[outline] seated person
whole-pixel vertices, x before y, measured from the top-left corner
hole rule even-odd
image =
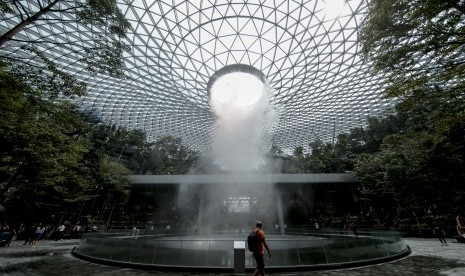
[[[456,226],[458,235],[464,238],[465,238],[465,232],[464,228],[459,225]]]
[[[457,232],[459,236],[465,238],[465,228],[464,223],[462,218],[459,213],[456,218],[457,226],[456,225]]]
[[[0,240],[1,246],[9,245],[11,241],[13,234],[9,231],[4,231],[0,233]]]

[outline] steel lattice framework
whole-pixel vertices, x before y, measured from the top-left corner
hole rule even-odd
[[[253,66],[263,72],[273,89],[270,102],[279,115],[272,133],[272,143],[283,149],[291,149],[297,146],[306,146],[312,140],[332,141],[336,135],[364,125],[367,117],[377,115],[391,103],[382,97],[383,77],[371,74],[371,64],[361,60],[358,34],[366,7],[365,0],[349,0],[344,4],[336,5],[333,0],[223,0],[194,1],[164,0],[120,0],[120,7],[133,28],[126,39],[132,50],[125,55],[125,79],[115,79],[102,75],[93,75],[87,72],[84,65],[78,62],[79,57],[71,51],[74,43],[87,43],[93,34],[91,29],[59,14],[47,13],[46,19],[61,19],[42,24],[31,25],[17,36],[48,41],[37,46],[56,60],[64,68],[88,84],[88,93],[80,101],[83,107],[102,116],[105,121],[145,131],[149,140],[168,134],[180,137],[192,148],[202,150],[210,147],[211,134],[215,132],[215,117],[209,105],[207,90],[207,83],[213,74],[225,66],[239,63]],[[9,55],[27,55],[19,49],[21,42],[14,42],[1,50]],[[1,33],[17,24],[17,19],[12,17],[0,22]],[[68,50],[52,46],[56,42],[64,42],[70,45]],[[33,11],[34,1],[25,1]],[[327,11],[336,8],[338,16]]]

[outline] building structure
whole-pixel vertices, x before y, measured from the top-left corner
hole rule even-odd
[[[365,125],[367,116],[377,116],[393,103],[382,97],[384,82],[383,75],[372,75],[371,65],[361,57],[358,36],[366,10],[366,1],[356,0],[336,2],[326,0],[276,1],[177,1],[119,0],[118,6],[133,27],[123,42],[131,47],[124,55],[124,79],[115,79],[107,75],[94,74],[87,71],[73,45],[91,44],[90,36],[97,35],[103,30],[80,23],[72,13],[64,15],[57,11],[49,11],[41,17],[40,23],[29,25],[12,40],[0,48],[2,55],[39,66],[44,66],[33,52],[24,49],[25,41],[41,41],[36,44],[37,50],[55,62],[59,68],[87,84],[87,95],[73,99],[93,118],[133,129],[142,129],[151,142],[164,134],[182,138],[183,142],[193,149],[203,151],[211,146],[213,134],[217,131],[216,118],[209,105],[207,86],[211,76],[228,65],[245,64],[261,71],[269,83],[271,109],[276,113],[263,147],[274,145],[284,150],[291,150],[296,146],[307,147],[309,142],[316,140],[334,142],[337,135]],[[4,33],[20,22],[22,13],[15,10],[13,14],[4,14],[0,22],[0,34]],[[21,7],[32,14],[39,9],[39,1],[23,0]],[[65,10],[73,2],[61,1],[54,10]]]

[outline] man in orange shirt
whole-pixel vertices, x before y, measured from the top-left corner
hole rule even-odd
[[[264,249],[266,248],[267,252],[271,259],[271,253],[265,240],[265,234],[263,230],[262,229],[262,223],[261,221],[257,221],[255,230],[254,231],[258,237],[259,242],[258,243],[258,250],[254,252],[253,251],[253,256],[256,262],[256,268],[253,274],[253,276],[261,275],[265,275],[264,267]]]

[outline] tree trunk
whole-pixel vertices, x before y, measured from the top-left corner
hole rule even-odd
[[[35,14],[23,20],[17,25],[7,32],[1,36],[0,37],[0,47],[10,40],[21,31],[28,25],[36,21],[37,20],[43,15],[49,12],[53,6],[59,2],[60,2],[60,0],[56,0],[52,2],[47,6],[43,8]]]
[[[111,222],[111,218],[116,204],[117,200],[115,199],[110,213],[109,216],[107,223],[105,227],[105,232],[107,232]]]

